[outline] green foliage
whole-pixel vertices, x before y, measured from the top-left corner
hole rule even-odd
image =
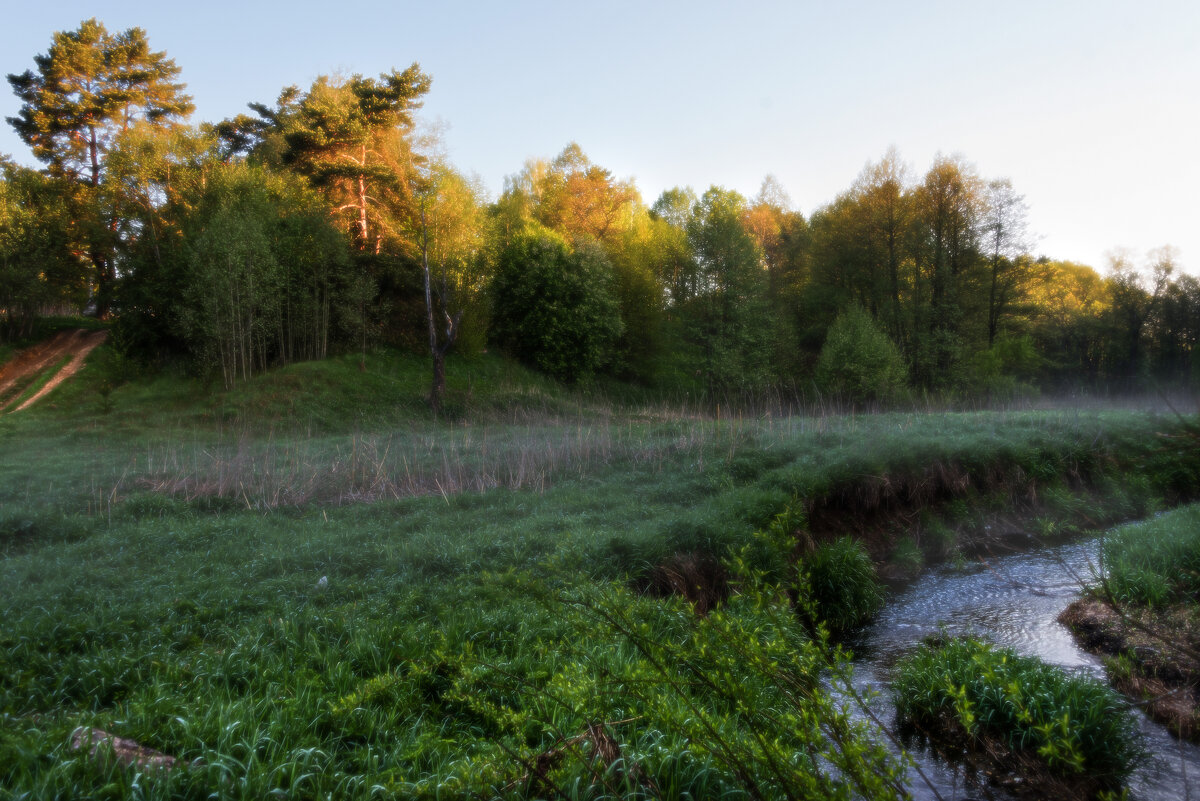
[[[1200,505],[1193,505],[1165,513],[1149,520],[1120,527],[1106,536],[1103,547],[1105,575],[1103,589],[1119,602],[1155,607],[1160,607],[1200,597]]]
[[[795,799],[902,798],[901,770],[867,725],[856,721],[822,689],[823,678],[832,674],[834,683],[844,687],[849,668],[844,654],[806,636],[788,605],[781,602],[777,592],[752,574],[743,572],[742,592],[727,605],[699,618],[685,605],[648,602],[612,588],[571,600],[573,622],[582,659],[549,681],[554,702],[583,721],[591,709],[609,719],[636,709],[645,719],[638,724],[658,732],[665,742],[689,742],[689,760],[707,765],[716,786],[703,794]],[[660,788],[666,789],[656,772],[651,774]]]
[[[325,357],[340,328],[350,326],[336,316],[347,289],[348,247],[313,197],[292,179],[240,164],[211,166],[203,183],[180,195],[166,212],[183,237],[144,245],[137,268],[124,282],[117,303],[122,312],[116,331],[118,343],[125,352],[145,357],[167,348],[183,349],[199,372],[220,371],[226,387],[274,364]]]
[[[816,370],[816,381],[823,391],[860,403],[870,401],[885,401],[894,397],[904,386],[906,374],[903,360],[897,348],[885,334],[877,328],[867,312],[857,305],[852,305],[840,315],[829,330]]]
[[[907,536],[899,540],[889,558],[890,563],[898,568],[906,575],[914,575],[918,573],[924,564],[924,555],[913,537]]]
[[[711,397],[761,388],[771,379],[770,359],[771,311],[767,299],[762,251],[741,223],[746,201],[738,193],[712,186],[694,205],[686,226],[687,241],[696,264],[695,292],[679,310],[691,337],[700,352],[700,360],[696,366]]]
[[[587,378],[608,364],[622,327],[618,303],[614,293],[612,270],[602,250],[590,243],[581,243],[573,249],[560,237],[548,231],[531,230],[515,238],[501,253],[493,281],[492,336],[504,349],[522,361],[551,376],[569,383]]]
[[[608,404],[571,391],[494,355],[448,361],[448,396],[462,410],[452,423],[430,421],[424,403],[426,358],[370,349],[362,372],[356,356],[289,365],[223,391],[174,373],[132,377],[112,390],[114,414],[98,415],[88,377],[108,370],[93,362],[48,405],[0,418],[0,576],[9,590],[0,608],[0,787],[33,797],[205,797],[226,794],[367,798],[385,791],[400,797],[495,795],[610,797],[656,792],[667,798],[799,795],[895,795],[883,779],[894,765],[827,689],[842,686],[843,661],[822,637],[809,637],[780,590],[798,577],[790,562],[809,502],[852,495],[865,476],[926,481],[928,464],[964,466],[973,481],[992,472],[1033,475],[1044,490],[1059,476],[1122,470],[1132,457],[1160,448],[1163,419],[1132,413],[1041,412],[720,419]],[[701,620],[683,600],[640,597],[627,588],[647,564],[657,564],[682,544],[701,546],[735,566],[741,595]],[[76,725],[99,726],[202,766],[156,777],[92,762],[62,747]],[[596,759],[596,740],[618,749],[611,764]]]
[[[831,634],[843,634],[868,622],[883,604],[884,596],[872,562],[863,545],[847,537],[841,537],[830,543],[822,544],[804,560],[800,568],[801,596],[807,595],[812,604],[812,613],[816,622],[826,624]]]
[[[49,310],[77,311],[82,308],[87,296],[87,267],[75,253],[75,235],[72,230],[72,196],[64,185],[0,158],[0,340],[24,339],[34,334],[37,317]]]
[[[1109,789],[1120,786],[1143,756],[1133,715],[1114,690],[1094,680],[1071,676],[1058,668],[973,639],[960,639],[924,645],[898,666],[892,689],[898,719],[955,737],[965,735],[975,741],[988,738],[996,739],[1013,751],[1038,757],[1052,774],[1088,778]],[[951,731],[942,730],[950,720]]]
[[[1005,400],[1032,393],[1031,381],[1042,369],[1044,361],[1030,337],[999,337],[990,348],[978,352],[971,358],[972,383],[975,390],[983,392],[994,400]]]

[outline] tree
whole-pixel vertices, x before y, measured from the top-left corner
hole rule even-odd
[[[217,163],[208,165],[203,180],[181,182],[161,211],[163,235],[156,241],[142,236],[131,249],[130,259],[135,269],[123,279],[116,299],[119,315],[115,331],[118,344],[133,356],[156,358],[182,353],[200,373],[219,370],[227,386],[275,364],[325,357],[339,329],[349,328],[339,316],[348,285],[349,244],[345,234],[337,230],[322,203],[301,178],[242,163]]]
[[[712,186],[696,203],[687,225],[687,238],[697,265],[696,296],[689,302],[685,315],[702,352],[701,372],[710,393],[760,386],[768,380],[771,326],[761,251],[742,223],[745,201],[739,193]]]
[[[441,161],[431,164],[417,191],[420,214],[420,245],[429,340],[433,371],[430,399],[435,414],[439,413],[445,389],[445,360],[447,353],[459,338],[465,314],[477,311],[485,286],[485,274],[482,268],[484,229],[483,222],[484,192],[477,182],[472,183]]]
[[[664,349],[666,306],[665,290],[659,279],[659,261],[665,254],[663,246],[676,241],[673,230],[660,221],[655,220],[639,206],[628,227],[624,227],[619,236],[613,236],[606,250],[614,270],[615,286],[624,330],[617,344],[612,372],[625,380],[648,384],[654,381]],[[669,234],[666,241],[660,237],[665,233]]]
[[[31,147],[36,158],[48,165],[49,174],[97,190],[103,182],[105,159],[115,137],[140,120],[153,127],[168,127],[192,113],[191,97],[183,93],[184,84],[175,82],[180,70],[163,52],[152,51],[142,28],[133,28],[113,35],[95,18],[83,22],[77,31],[57,32],[47,53],[34,58],[37,69],[7,76],[22,105],[16,117],[7,118],[21,139]],[[97,314],[105,316],[116,275],[111,234],[118,223],[93,206],[90,224],[90,257],[96,272]]]
[[[760,249],[767,281],[766,291],[772,314],[764,324],[774,324],[770,336],[772,347],[771,361],[783,374],[792,374],[802,369],[796,310],[798,297],[809,276],[809,234],[808,223],[800,212],[792,210],[790,198],[776,179],[769,174],[763,181],[759,192],[743,214],[743,225]]]
[[[979,223],[982,201],[980,180],[971,167],[958,160],[939,155],[915,193],[915,251],[918,285],[915,289],[921,301],[912,349],[914,372],[918,380],[926,386],[947,386],[957,382],[956,368],[966,353],[965,321],[977,294],[972,291],[979,263]]]
[[[286,146],[284,133],[298,110],[303,94],[297,85],[290,85],[282,89],[273,108],[257,101],[247,104],[256,116],[240,114],[216,124],[212,129],[221,142],[221,153],[223,160],[229,161],[236,157],[251,157],[258,163],[274,168],[282,168]]]
[[[571,142],[552,164],[540,221],[551,228],[563,232],[571,239],[589,237],[608,245],[619,232],[620,222],[628,222],[631,206],[639,201],[638,193],[631,182],[615,180],[610,171],[590,162],[577,143]]]
[[[1099,377],[1103,361],[1105,334],[1103,320],[1107,315],[1110,298],[1106,284],[1095,270],[1086,265],[1041,259],[1035,262],[1029,289],[1029,304],[1031,311],[1031,329],[1038,351],[1049,364],[1054,365],[1056,374],[1051,378],[1064,385],[1079,382],[1094,384]]]
[[[618,302],[614,294],[612,270],[603,252],[595,243],[579,242],[573,250],[560,235],[534,226],[514,239],[501,254],[493,281],[492,333],[495,340],[513,356],[543,372],[570,384],[588,377],[607,364],[622,327]]]
[[[190,243],[188,269],[195,278],[185,296],[186,321],[192,341],[196,343],[204,361],[220,366],[226,388],[265,368],[272,352],[271,341],[281,293],[280,266],[273,254],[263,215],[243,200],[235,200],[219,207]]]
[[[664,191],[650,209],[650,215],[656,224],[658,245],[654,263],[659,282],[664,287],[671,307],[680,307],[699,293],[699,275],[696,262],[687,239],[687,226],[698,198],[691,188],[676,187]]]
[[[612,248],[622,231],[629,228],[640,204],[640,197],[632,181],[617,181],[610,171],[592,163],[577,143],[571,142],[550,162],[540,159],[529,159],[521,172],[508,178],[500,206],[516,220],[533,221],[562,234],[571,242],[588,237]]]
[[[1174,268],[1175,252],[1171,247],[1163,247],[1151,252],[1147,258],[1148,275],[1134,266],[1132,256],[1124,250],[1116,250],[1109,254],[1109,273],[1106,282],[1111,298],[1110,314],[1113,322],[1114,337],[1112,358],[1114,377],[1119,377],[1130,390],[1140,372],[1144,369],[1142,344],[1147,324],[1163,296]]]
[[[982,236],[989,269],[988,294],[987,340],[989,348],[995,343],[1001,320],[1011,309],[1022,293],[1029,275],[1030,261],[1025,257],[1028,249],[1026,217],[1028,212],[1023,196],[1016,194],[1009,179],[999,179],[988,182],[986,190],[986,200],[982,222]]]
[[[113,234],[125,260],[143,239],[157,258],[158,244],[167,234],[166,227],[170,224],[163,215],[175,199],[193,194],[204,181],[208,172],[218,164],[216,139],[210,134],[190,126],[177,126],[164,130],[142,123],[137,123],[115,137],[108,154],[105,179],[97,195],[102,205],[113,212]],[[129,263],[123,263],[123,280],[129,278]]]
[[[1151,323],[1151,340],[1153,360],[1157,375],[1167,380],[1182,384],[1194,385],[1199,376],[1197,372],[1200,340],[1200,280],[1191,275],[1181,275],[1165,288],[1160,303]]]
[[[903,342],[906,334],[901,298],[906,282],[901,276],[905,239],[911,220],[911,201],[907,194],[907,169],[895,148],[890,148],[880,162],[866,167],[856,183],[854,190],[863,209],[864,237],[868,245],[868,257],[872,262],[872,283],[879,297],[877,309],[878,316],[887,322],[887,329],[896,341]]]
[[[274,116],[282,127],[286,144],[283,161],[302,174],[327,197],[334,215],[343,220],[360,251],[382,252],[385,239],[402,239],[417,211],[412,196],[415,160],[409,139],[413,123],[411,115],[430,88],[430,79],[415,63],[402,72],[397,70],[382,74],[378,80],[355,75],[342,84],[320,76],[292,111]],[[286,91],[281,103],[291,100]]]
[[[79,309],[86,300],[86,273],[72,236],[68,197],[64,197],[64,185],[28,169],[19,167],[0,156],[0,340],[28,336],[38,315],[49,309]]]
[[[770,276],[779,271],[779,263],[782,259],[781,248],[785,219],[789,212],[791,201],[774,176],[769,175],[764,178],[758,195],[746,209],[743,214],[743,226],[757,244],[763,258],[763,266]]]

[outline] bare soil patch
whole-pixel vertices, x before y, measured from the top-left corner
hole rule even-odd
[[[1200,623],[1195,609],[1185,605],[1159,610],[1136,608],[1116,608],[1110,601],[1085,596],[1068,607],[1057,619],[1071,630],[1082,647],[1095,654],[1109,657],[1106,666],[1110,681],[1114,687],[1143,707],[1149,716],[1165,725],[1176,735],[1193,740],[1200,740],[1200,654],[1196,651],[1200,638]]]
[[[70,331],[63,331],[45,341],[19,352],[14,358],[0,367],[0,412],[11,412],[24,410],[42,399],[79,370],[90,352],[105,341],[108,332],[78,329]],[[33,395],[21,401],[22,394],[19,389],[33,376],[53,365],[65,361],[69,356],[69,361]]]

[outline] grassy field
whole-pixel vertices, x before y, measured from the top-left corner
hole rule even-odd
[[[1171,416],[1109,411],[906,413],[861,416],[709,415],[640,397],[616,405],[571,393],[490,356],[450,363],[448,414],[433,422],[422,399],[428,377],[423,359],[372,353],[363,372],[356,357],[289,367],[228,393],[179,376],[136,378],[103,347],[79,376],[33,409],[0,419],[0,788],[27,797],[390,797],[607,797],[638,794],[667,797],[896,797],[898,766],[824,689],[846,660],[820,630],[812,634],[778,603],[798,545],[853,535],[876,560],[938,558],[978,540],[993,522],[1020,518],[1048,533],[1145,514],[1197,487],[1200,459],[1157,435],[1177,425]],[[643,593],[662,565],[707,561],[738,594],[705,617],[684,600]],[[195,764],[171,771],[138,771],[70,751],[70,732],[81,726],[100,728]]]

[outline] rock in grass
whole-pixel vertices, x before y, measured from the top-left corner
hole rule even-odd
[[[328,577],[324,574],[318,581],[315,588],[319,591],[323,591],[327,589],[328,585]]]
[[[72,732],[70,746],[72,751],[87,750],[89,756],[95,759],[115,758],[118,763],[125,767],[136,767],[142,770],[170,770],[176,766],[176,758],[141,745],[131,739],[123,738],[96,728],[86,727],[79,727]]]

